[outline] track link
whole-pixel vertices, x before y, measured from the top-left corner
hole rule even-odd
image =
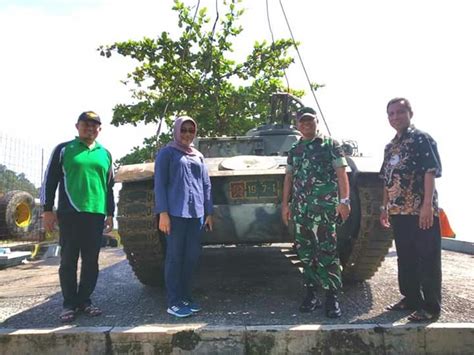
[[[148,180],[137,182],[123,183],[119,198],[118,209],[118,228],[122,243],[129,262],[136,276],[143,284],[151,286],[162,286],[164,283],[164,261],[165,243],[164,236],[159,233],[156,227],[154,211],[153,181]]]
[[[352,247],[347,261],[344,266],[343,273],[344,279],[350,281],[362,281],[371,278],[379,268],[393,242],[392,231],[381,226],[379,222],[379,207],[382,203],[383,190],[383,186],[381,181],[376,174],[370,173],[360,173],[357,178],[357,184],[356,188],[360,205],[360,223],[356,237],[351,239]]]

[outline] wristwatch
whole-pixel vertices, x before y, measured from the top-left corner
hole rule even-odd
[[[340,204],[344,204],[345,205],[350,206],[350,198],[343,198],[339,200]]]

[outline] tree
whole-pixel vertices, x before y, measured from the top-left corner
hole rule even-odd
[[[157,123],[162,117],[168,126],[172,126],[172,120],[174,116],[187,114],[198,122],[200,135],[211,136],[244,134],[247,130],[265,122],[269,116],[269,99],[272,93],[279,91],[286,91],[282,80],[293,59],[286,54],[293,43],[290,39],[280,39],[271,43],[263,42],[255,42],[251,52],[244,61],[239,63],[232,59],[233,45],[232,40],[243,32],[242,27],[236,24],[245,11],[237,7],[240,0],[223,1],[227,11],[221,19],[218,11],[212,26],[206,8],[201,9],[197,8],[194,12],[180,0],[175,0],[173,10],[178,14],[178,25],[181,33],[178,39],[173,39],[168,32],[164,32],[156,39],[144,38],[138,41],[119,42],[99,48],[100,54],[109,57],[114,53],[135,59],[140,64],[127,77],[123,83],[131,88],[133,104],[118,104],[114,109],[112,124],[118,126],[124,124]],[[156,136],[144,140],[145,148],[135,147],[132,152],[118,161],[118,164],[140,162],[156,150]],[[170,135],[161,133],[157,140],[162,144],[170,140]],[[293,95],[302,97],[303,91],[292,90]]]
[[[20,190],[28,192],[34,197],[39,197],[39,189],[36,188],[33,183],[30,182],[23,173],[16,174],[14,171],[10,170],[4,165],[0,164],[0,193],[4,193],[8,191],[15,190]]]

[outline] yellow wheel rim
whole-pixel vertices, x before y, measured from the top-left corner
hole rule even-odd
[[[21,203],[16,207],[15,214],[15,221],[17,226],[22,228],[26,227],[30,224],[31,218],[31,211],[29,205],[25,203]]]

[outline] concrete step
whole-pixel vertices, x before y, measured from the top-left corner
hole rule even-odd
[[[304,354],[309,353],[342,354],[472,354],[474,347],[474,323],[434,323],[421,325],[409,324],[351,324],[329,325],[254,326],[214,327],[203,324],[163,326],[145,326],[125,328],[112,327],[78,328],[67,326],[51,329],[0,329],[1,354],[30,354],[34,353],[49,354],[71,353],[76,354],[212,354]]]
[[[31,256],[31,252],[19,251],[9,251],[4,253],[0,253],[0,269],[21,264],[22,261],[30,257]]]
[[[443,249],[462,253],[473,255],[474,253],[474,244],[473,242],[458,240],[454,239],[442,238],[442,247]]]

